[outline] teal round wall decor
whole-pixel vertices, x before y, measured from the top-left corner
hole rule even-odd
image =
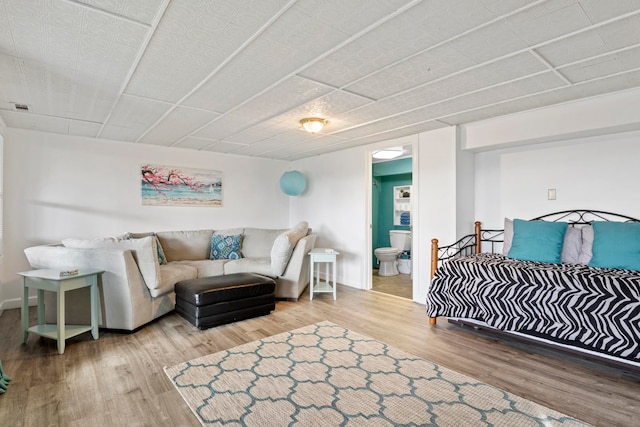
[[[288,195],[293,196],[297,196],[301,194],[305,191],[307,185],[307,181],[305,176],[299,171],[294,170],[286,172],[281,176],[280,181],[280,187],[283,192]]]

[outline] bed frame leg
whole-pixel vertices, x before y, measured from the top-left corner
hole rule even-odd
[[[437,321],[437,318],[435,317],[429,317],[429,324],[432,325],[436,325]]]

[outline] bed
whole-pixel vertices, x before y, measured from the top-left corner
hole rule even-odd
[[[529,220],[505,220],[505,228],[501,230],[483,230],[479,222],[475,222],[475,232],[448,246],[439,246],[437,239],[433,239],[431,260],[432,280],[427,299],[427,314],[432,325],[436,325],[436,317],[445,316],[451,322],[513,335],[547,345],[583,353],[618,364],[640,369],[640,258],[640,220],[628,216],[593,210],[573,210],[553,213]],[[554,229],[551,242],[536,242],[547,238],[547,229]]]

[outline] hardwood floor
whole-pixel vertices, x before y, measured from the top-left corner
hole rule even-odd
[[[0,354],[5,370],[13,379],[5,394],[0,395],[0,426],[153,426],[164,425],[199,426],[198,422],[164,374],[163,367],[324,320],[328,320],[406,351],[595,425],[608,426],[632,426],[640,423],[640,374],[585,360],[581,358],[512,341],[504,341],[492,335],[449,324],[442,318],[434,328],[429,326],[423,305],[384,294],[339,286],[337,302],[327,293],[308,301],[308,290],[299,302],[278,302],[276,310],[270,315],[200,331],[176,314],[170,314],[132,334],[103,331],[97,342],[87,334],[68,340],[64,355],[58,355],[54,341],[31,335],[25,345],[21,344],[20,314],[18,309],[6,310],[0,318]]]
[[[409,299],[413,299],[413,287],[411,275],[405,274],[400,274],[392,276],[378,276],[378,269],[374,269],[372,275],[372,290],[374,291]]]

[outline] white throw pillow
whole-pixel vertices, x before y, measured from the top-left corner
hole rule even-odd
[[[592,250],[594,239],[594,233],[593,226],[589,225],[581,229],[582,236],[582,240],[581,251],[579,256],[578,263],[588,265],[591,260],[593,256]]]
[[[504,224],[503,246],[502,253],[503,255],[507,256],[512,244],[513,236],[513,220],[505,217]]]
[[[307,235],[308,227],[308,222],[301,222],[291,229],[284,232],[277,236],[274,242],[271,252],[271,270],[274,275],[279,276],[284,272],[291,256],[294,248],[300,239]]]
[[[103,248],[131,250],[148,289],[155,289],[159,286],[161,279],[157,251],[156,240],[154,236],[149,236],[139,239],[123,240],[117,241],[109,239],[95,239],[91,240],[69,239],[64,239],[62,242],[65,247],[80,249],[92,249]]]
[[[578,264],[582,246],[582,233],[580,228],[572,226],[568,226],[566,231],[564,239],[563,244],[561,255],[561,262],[563,263]]]

